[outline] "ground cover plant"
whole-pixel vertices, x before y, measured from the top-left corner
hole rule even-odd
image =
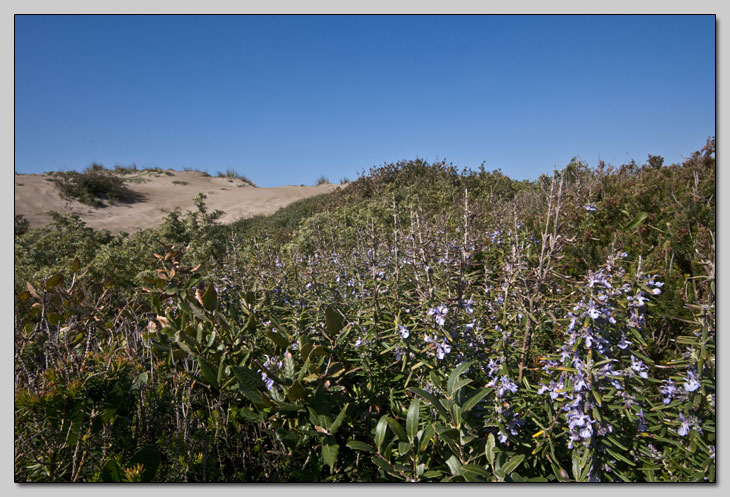
[[[715,482],[715,143],[712,139],[682,164],[664,165],[657,155],[645,163],[590,169],[579,159],[534,181],[513,181],[499,172],[460,170],[445,162],[406,161],[377,167],[335,192],[297,202],[273,215],[222,226],[199,195],[194,213],[172,213],[158,229],[116,236],[86,228],[78,217],[58,215],[47,229],[15,229],[15,481],[315,482]]]

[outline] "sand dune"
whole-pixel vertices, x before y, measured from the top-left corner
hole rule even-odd
[[[249,186],[238,179],[206,176],[198,171],[169,171],[162,173],[146,171],[122,177],[132,180],[127,182],[129,188],[143,196],[145,200],[129,204],[118,204],[100,208],[94,208],[76,201],[63,198],[55,185],[49,181],[50,175],[15,174],[15,214],[23,214],[33,228],[49,224],[51,218],[45,213],[52,211],[78,213],[87,225],[95,229],[107,229],[115,234],[124,231],[131,233],[138,230],[157,226],[174,208],[180,208],[182,212],[195,209],[193,200],[200,191],[207,196],[205,203],[211,210],[218,209],[224,212],[220,222],[229,223],[239,219],[261,214],[270,214],[294,201],[333,190],[340,185],[325,184],[318,186],[286,186],[267,188]]]

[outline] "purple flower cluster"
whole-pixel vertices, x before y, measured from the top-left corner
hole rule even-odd
[[[507,375],[503,375],[498,378],[496,376],[489,381],[486,385],[487,387],[491,387],[495,389],[498,398],[501,398],[505,396],[508,391],[514,393],[518,391],[518,387]]]
[[[518,414],[509,409],[507,409],[497,406],[497,413],[506,420],[504,427],[508,433],[516,437],[519,433],[518,429],[525,424],[525,421],[520,418]],[[500,430],[498,437],[500,443],[505,443],[508,439],[508,434],[504,431]]]
[[[637,403],[636,398],[627,391],[622,378],[635,378],[648,379],[649,367],[630,350],[633,342],[627,339],[624,323],[617,322],[624,311],[617,304],[618,299],[627,299],[629,312],[625,324],[630,327],[642,328],[644,323],[645,304],[648,299],[642,290],[635,291],[628,283],[617,286],[613,281],[625,277],[625,270],[614,267],[615,261],[626,257],[625,253],[611,255],[602,270],[588,273],[583,297],[566,316],[568,322],[566,339],[560,350],[559,360],[548,360],[544,368],[545,372],[559,368],[561,372],[559,378],[540,384],[537,394],[549,394],[551,399],[566,402],[562,408],[569,433],[568,448],[572,449],[577,442],[588,446],[595,435],[601,436],[613,432],[614,428],[605,418],[595,418],[593,414],[595,408],[601,408],[596,403],[595,395],[605,390],[622,399],[625,407],[630,408]],[[655,281],[656,276],[640,276],[640,284],[659,288],[662,284]],[[675,384],[664,384],[665,404],[677,393]],[[638,406],[639,428],[645,431],[648,427],[642,409]]]
[[[686,418],[680,412],[680,426],[676,432],[681,436],[687,436],[692,429],[693,429],[702,435],[702,430],[700,426],[700,422],[696,416],[690,415]]]
[[[427,311],[427,316],[433,316],[438,325],[443,326],[445,322],[445,318],[449,311],[448,307],[442,304],[442,305],[432,308]]]
[[[549,385],[541,384],[540,388],[537,390],[537,394],[541,395],[547,391],[549,394],[551,399],[554,400],[558,398],[563,391],[565,387],[564,383],[561,378],[558,382],[551,380]]]
[[[424,341],[433,345],[436,349],[436,356],[439,360],[443,360],[447,354],[451,352],[451,346],[444,337],[439,344],[437,335],[434,335],[431,337],[427,334],[424,338]]]
[[[265,354],[266,360],[263,365],[266,369],[270,370],[275,368],[279,370],[283,367],[283,361],[279,360],[275,357],[270,357]],[[273,390],[275,383],[273,379],[269,378],[265,371],[259,371],[261,375],[262,380],[265,384],[267,389],[271,392]]]
[[[673,382],[671,378],[663,381],[661,386],[658,388],[664,397],[663,402],[666,405],[670,403],[673,399],[682,395],[682,390],[676,386]]]

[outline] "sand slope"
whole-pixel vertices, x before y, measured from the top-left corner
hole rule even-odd
[[[145,171],[121,177],[131,179],[127,183],[128,187],[143,196],[144,200],[136,203],[111,205],[103,208],[94,208],[76,201],[63,198],[54,184],[49,181],[50,175],[15,174],[15,214],[23,214],[33,228],[50,223],[47,211],[76,212],[93,229],[107,229],[115,234],[124,231],[131,233],[138,230],[157,226],[174,208],[180,208],[182,212],[195,209],[193,200],[200,191],[208,196],[205,201],[210,210],[218,209],[224,211],[221,222],[228,223],[239,219],[261,214],[270,214],[296,200],[331,191],[340,186],[327,184],[316,186],[285,186],[269,188],[250,187],[237,179],[206,176],[196,171],[169,171],[165,173]]]

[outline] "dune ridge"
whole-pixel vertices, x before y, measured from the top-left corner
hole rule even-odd
[[[143,197],[142,201],[127,204],[119,203],[95,208],[72,199],[65,199],[51,180],[50,174],[14,174],[15,214],[22,214],[28,221],[30,227],[41,227],[53,221],[47,211],[55,211],[63,213],[76,212],[88,226],[98,230],[106,229],[113,233],[126,232],[132,233],[139,230],[158,226],[169,213],[178,208],[183,212],[195,209],[194,200],[198,193],[206,194],[205,204],[212,210],[218,209],[224,212],[219,222],[230,223],[242,218],[270,214],[295,201],[334,190],[340,185],[326,184],[314,186],[253,187],[235,178],[209,176],[199,171],[179,171],[169,170],[161,172],[142,170],[138,173],[123,176],[129,188]]]

